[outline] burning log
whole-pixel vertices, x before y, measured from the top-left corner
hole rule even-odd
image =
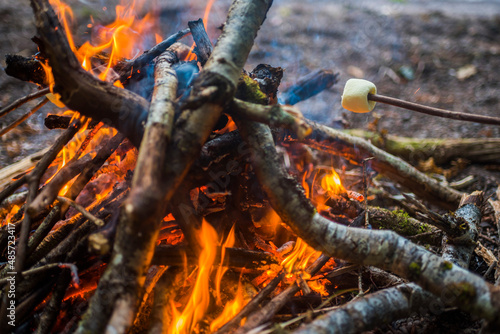
[[[226,267],[260,271],[270,270],[279,266],[279,264],[276,258],[270,254],[258,251],[253,251],[230,247],[225,248],[226,255],[222,260],[219,256],[215,258],[215,262],[220,263]],[[195,264],[197,259],[194,253],[185,247],[179,246],[157,246],[154,251],[154,255],[152,259],[152,264],[158,265],[181,266],[187,262],[189,264]],[[217,254],[220,254],[220,246],[217,251]]]

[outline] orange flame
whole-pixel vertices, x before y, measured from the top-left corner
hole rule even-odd
[[[212,266],[215,260],[218,241],[217,234],[215,230],[210,224],[203,220],[201,229],[199,235],[199,242],[202,248],[198,264],[198,271],[196,281],[189,299],[183,311],[179,314],[172,300],[172,305],[173,319],[169,333],[176,334],[187,334],[192,333],[194,327],[203,317],[209,305],[210,300],[209,287],[209,278]]]
[[[319,279],[315,280],[310,280],[307,282],[309,287],[313,290],[318,293],[322,296],[328,296],[329,294],[327,290],[325,285],[329,283],[328,282],[326,279]]]
[[[216,297],[217,303],[219,306],[223,304],[222,303],[220,291],[220,285],[224,274],[227,270],[227,267],[223,266],[223,263],[225,255],[225,251],[227,247],[231,247],[234,245],[235,241],[235,226],[233,225],[226,239],[221,248],[221,263],[219,267],[218,268],[216,275]]]
[[[122,58],[132,59],[137,56],[147,47],[146,40],[157,40],[161,38],[157,30],[157,25],[152,15],[148,14],[140,20],[137,14],[140,10],[143,2],[122,0],[120,5],[116,6],[116,20],[112,23],[104,27],[96,27],[91,42],[84,43],[81,47],[77,48],[75,44],[71,29],[71,23],[73,20],[73,14],[70,7],[60,0],[49,0],[51,5],[53,6],[65,30],[67,38],[71,48],[77,57],[84,69],[96,75],[102,80],[115,81],[115,76],[111,75],[113,66]],[[104,51],[108,52],[109,58],[105,65],[101,66],[97,69],[93,69],[92,58]],[[52,87],[53,81],[49,65],[43,64],[45,70],[47,75],[48,82]],[[120,83],[115,83],[116,86],[124,88]]]
[[[332,169],[332,170],[323,177],[321,181],[321,187],[328,193],[332,195],[336,195],[338,194],[345,193],[346,191],[341,182],[339,175]]]
[[[287,273],[287,278],[293,277],[293,274],[297,272],[304,272],[308,264],[313,261],[321,255],[321,252],[316,251],[300,238],[297,239],[295,246],[291,253],[283,260],[281,264],[288,274]],[[305,279],[311,278],[310,277],[302,277]]]
[[[9,213],[8,213],[3,221],[0,225],[1,226],[5,226],[9,224],[13,216],[19,211],[20,207],[21,206],[15,205],[11,208],[11,209]]]
[[[224,308],[220,316],[213,320],[210,326],[210,332],[214,332],[217,330],[234,317],[242,309],[245,304],[243,288],[240,280],[238,286],[235,297],[232,301],[228,302]]]

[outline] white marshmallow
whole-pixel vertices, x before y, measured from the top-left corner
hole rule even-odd
[[[366,113],[371,111],[375,106],[376,102],[368,100],[368,94],[376,94],[377,90],[375,84],[369,81],[361,79],[350,79],[345,83],[344,91],[342,97],[342,106],[346,109],[358,113]]]

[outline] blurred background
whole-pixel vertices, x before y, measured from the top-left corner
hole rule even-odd
[[[301,77],[317,69],[328,69],[340,73],[340,81],[331,88],[308,100],[297,105],[307,117],[334,127],[369,128],[397,135],[420,137],[498,137],[500,133],[498,127],[448,120],[401,110],[379,104],[371,114],[353,114],[343,109],[339,103],[345,81],[353,77],[364,78],[375,83],[380,94],[452,110],[480,114],[499,116],[500,20],[500,1],[475,1],[363,0],[349,1],[275,0],[265,23],[262,27],[245,68],[250,70],[261,62],[285,69],[282,90],[294,83]],[[1,67],[5,66],[3,54],[33,55],[38,51],[31,39],[36,33],[32,12],[28,1],[0,0],[0,41]],[[47,113],[58,113],[58,108],[49,103],[21,126],[0,138],[0,168],[48,146],[59,132],[43,128],[43,119]],[[187,26],[187,22],[205,16],[207,2],[199,0],[169,1],[143,1],[139,16],[149,13],[158,17],[157,28],[163,39]],[[88,0],[67,0],[74,13],[73,31],[77,44],[83,44],[97,25],[111,23],[115,17],[115,5],[120,1]],[[36,90],[35,85],[12,78],[0,71],[0,105],[4,106],[14,100]],[[230,0],[214,0],[205,25],[210,37],[215,44],[230,4]],[[1,128],[37,104],[33,101],[0,120]],[[192,41],[187,37],[183,42],[191,46]],[[143,48],[152,47],[151,38]]]

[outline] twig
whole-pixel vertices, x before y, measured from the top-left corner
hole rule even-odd
[[[294,283],[288,287],[281,293],[275,297],[267,304],[259,310],[248,317],[244,325],[234,332],[236,334],[244,334],[264,323],[269,321],[285,304],[292,297],[301,289],[298,284]],[[306,269],[306,272],[312,276],[316,274],[328,261],[329,257],[322,254],[318,259]]]
[[[47,87],[27,95],[14,101],[10,104],[7,106],[0,109],[0,118],[6,115],[10,112],[14,110],[24,104],[32,100],[43,96],[49,93],[50,93],[50,89]]]
[[[190,33],[190,29],[184,29],[170,36],[166,39],[149,50],[145,51],[142,55],[130,62],[125,63],[122,68],[116,68],[120,75],[120,81],[124,82],[131,76],[133,71],[139,70],[143,67],[149,63],[155,58],[159,56],[171,46],[179,40]]]
[[[69,199],[65,197],[60,196],[56,196],[58,200],[67,204],[71,206],[81,213],[86,218],[93,222],[96,226],[100,227],[104,226],[104,221],[100,219],[97,218],[88,211],[83,207],[72,200]]]
[[[379,102],[414,111],[434,116],[464,121],[474,122],[478,123],[494,125],[500,125],[500,118],[496,117],[472,114],[460,112],[450,111],[446,110],[418,104],[386,96],[375,94],[368,94],[368,100]]]
[[[31,276],[33,275],[37,275],[44,272],[53,270],[57,268],[62,269],[66,269],[70,270],[73,281],[75,285],[79,285],[78,268],[74,264],[68,263],[51,263],[53,264],[48,264],[44,266],[39,267],[24,271],[24,272],[20,273],[20,276],[25,277]],[[0,286],[7,284],[9,278],[2,278],[0,281]]]
[[[70,161],[59,170],[54,176],[43,188],[38,195],[33,201],[28,208],[28,212],[33,215],[49,205],[51,205],[65,184],[81,173],[92,161],[92,154],[88,154],[80,159]]]
[[[235,98],[231,103],[228,109],[229,113],[233,115],[250,120],[265,123],[272,127],[281,127],[289,129],[295,133],[300,140],[301,140],[308,136],[312,131],[305,121],[302,114],[299,109],[289,106],[272,105],[268,106],[246,102]]]
[[[4,128],[0,130],[0,137],[7,133],[22,123],[32,115],[36,112],[49,101],[46,97],[43,100],[38,103],[35,107],[25,114],[20,117],[16,120]]]
[[[273,292],[285,276],[285,272],[281,271],[278,275],[271,280],[264,288],[259,291],[259,293],[242,308],[239,313],[230,320],[213,334],[222,334],[229,333],[233,330],[240,326],[241,321],[245,318],[250,314],[260,307],[261,303]]]
[[[369,220],[368,203],[368,194],[367,190],[368,188],[367,167],[367,163],[368,161],[373,159],[373,157],[363,159],[362,164],[362,175],[363,194],[364,198],[363,203],[364,201],[365,221],[365,228],[367,228],[370,224]]]

